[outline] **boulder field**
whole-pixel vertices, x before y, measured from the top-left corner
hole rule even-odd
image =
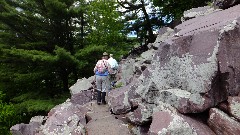
[[[214,7],[204,7],[187,11],[183,22],[173,29],[166,27],[160,29],[155,42],[147,45],[147,50],[138,55],[130,55],[120,61],[120,69],[118,75],[117,88],[111,91],[108,95],[108,105],[102,105],[102,109],[93,102],[95,98],[94,85],[94,77],[80,79],[70,88],[71,98],[65,102],[53,108],[48,114],[48,116],[39,116],[33,117],[29,124],[19,124],[15,125],[10,129],[13,135],[24,134],[33,135],[35,134],[40,135],[57,134],[61,135],[70,134],[78,135],[91,134],[124,134],[147,135],[240,135],[240,5],[236,5],[229,8],[215,9],[221,1],[215,1]],[[99,126],[106,131],[99,130],[99,132],[92,130]]]

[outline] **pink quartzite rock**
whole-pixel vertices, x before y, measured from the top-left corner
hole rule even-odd
[[[182,16],[181,21],[185,21],[193,18],[201,16],[205,16],[214,12],[217,12],[221,10],[219,9],[215,9],[212,7],[208,6],[204,6],[204,7],[193,8],[189,10],[185,11],[184,10],[183,17]]]
[[[118,64],[121,64],[118,70],[119,70],[118,74],[117,75],[117,79],[120,80],[121,78],[121,83],[123,83],[123,85],[129,85],[127,84],[131,83],[132,79],[133,79],[135,70],[134,66],[135,60],[133,59],[128,59],[130,58],[126,59],[125,59],[121,61],[122,62]]]
[[[225,28],[220,31],[219,42],[219,50],[217,58],[219,62],[219,67],[222,74],[222,79],[225,80],[226,80],[224,85],[229,89],[229,95],[234,96],[238,95],[238,94],[240,90],[240,63],[238,59],[240,58],[240,50],[239,52],[240,44],[240,37],[239,39],[240,31],[240,18],[238,18],[230,23],[229,25],[225,26]],[[236,7],[239,7],[240,9],[240,5]]]
[[[36,122],[32,122],[34,123],[24,124],[18,124],[11,127],[10,131],[12,134],[13,135],[35,135],[38,131],[41,124]]]
[[[114,114],[123,114],[129,112],[131,110],[131,106],[129,102],[128,97],[127,91],[129,90],[129,85],[125,86],[124,86],[120,88],[112,90],[108,95],[108,103],[111,109]]]
[[[240,88],[240,62],[238,59],[240,56],[240,30],[239,26],[240,20],[240,5],[233,7],[226,10],[215,12],[211,14],[186,21],[176,27],[176,31],[178,31],[174,36],[170,36],[161,42],[160,41],[158,49],[153,58],[151,66],[144,71],[138,79],[138,83],[133,85],[136,93],[141,96],[142,100],[152,104],[152,103],[156,104],[160,101],[166,102],[174,106],[182,113],[195,113],[202,112],[210,108],[215,106],[224,101],[227,100],[228,95],[238,95]]]
[[[228,102],[226,101],[224,102],[223,102],[218,105],[217,104],[217,108],[226,113],[229,113],[228,109],[229,111],[228,106]]]
[[[151,121],[151,117],[153,112],[151,111],[153,110],[151,106],[148,106],[143,104],[139,104],[137,109],[132,112],[128,112],[130,113],[126,114],[126,118],[132,123],[138,125],[142,125],[146,123]]]
[[[73,102],[71,103],[82,105],[87,103],[91,101],[92,101],[93,94],[91,90],[86,90],[82,91],[76,94],[73,94],[71,97],[70,102]]]
[[[180,116],[194,129],[197,134],[198,135],[215,135],[215,134],[208,126],[206,122],[206,124],[204,123],[203,122],[200,118],[200,120],[194,117],[190,117],[186,115],[178,114]]]
[[[64,103],[59,105],[52,109],[49,113],[48,118],[45,123],[45,124],[40,127],[39,134],[73,134],[78,135],[85,134],[85,132],[84,128],[86,124],[85,113],[86,115],[87,109],[76,104],[72,104],[71,102],[66,102]]]
[[[78,79],[76,83],[69,88],[70,90],[71,95],[77,94],[84,90],[89,90],[93,87],[93,83],[95,78],[96,77],[92,76],[87,79],[86,78]]]
[[[160,112],[155,112],[153,115],[153,120],[150,127],[149,131],[149,135],[192,135],[215,135],[215,133],[206,125],[198,121],[187,116],[182,115],[177,113],[173,113],[169,111],[158,111]]]
[[[209,114],[208,124],[211,129],[218,135],[239,135],[240,131],[240,123],[233,119],[228,116],[227,114],[216,108],[211,108]]]
[[[36,135],[38,133],[40,126],[44,123],[47,118],[48,117],[42,116],[34,116],[36,117],[32,117],[29,123],[30,124],[26,124],[20,123],[22,124],[17,124],[13,126],[10,129],[10,133],[11,131],[12,135]]]
[[[239,121],[240,121],[240,97],[228,97],[228,102],[229,106],[228,107],[229,113]]]

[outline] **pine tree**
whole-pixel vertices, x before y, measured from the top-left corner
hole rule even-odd
[[[75,0],[66,0],[63,2],[59,0],[29,0],[23,1],[19,0],[13,1],[4,0],[0,2],[2,6],[0,17],[1,25],[1,32],[0,30],[1,38],[1,69],[0,67],[1,72],[5,77],[0,79],[4,81],[5,88],[9,88],[5,92],[12,93],[17,93],[23,91],[32,91],[36,88],[42,92],[54,93],[61,88],[67,92],[69,85],[68,81],[71,74],[75,73],[75,79],[79,78],[76,72],[79,62],[73,55],[76,53],[75,48],[79,48],[82,44],[77,43],[75,32],[79,29],[76,25],[75,20],[80,20],[80,13],[82,12],[81,8],[75,8]]]
[[[0,69],[0,74],[4,76],[0,79],[2,83],[0,87],[2,91],[6,92],[10,98],[22,93],[34,91],[48,95],[53,95],[62,91],[68,91],[68,87],[75,82],[78,78],[93,75],[92,69],[95,63],[104,51],[110,52],[114,52],[116,57],[126,52],[128,44],[124,43],[126,38],[120,33],[123,26],[119,14],[116,10],[117,3],[113,1],[98,0],[94,1],[76,0],[17,0],[14,1],[4,0],[0,2],[2,6],[0,17],[0,58],[1,62]]]

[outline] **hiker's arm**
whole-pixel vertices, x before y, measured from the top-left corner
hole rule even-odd
[[[111,67],[111,66],[108,62],[107,64],[107,68],[109,73],[111,73],[112,72]]]
[[[115,64],[115,68],[118,69],[118,65],[119,66],[117,61],[115,60],[114,59]]]
[[[96,69],[97,69],[95,65],[93,72],[94,70],[94,73],[96,73]]]
[[[100,62],[96,62],[98,63],[95,65],[93,72],[94,70],[94,73],[96,73],[98,64]]]

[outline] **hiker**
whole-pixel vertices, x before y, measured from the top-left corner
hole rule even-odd
[[[109,75],[110,87],[111,90],[111,86],[114,87],[115,87],[116,79],[116,75],[118,71],[117,68],[118,70],[118,65],[117,61],[113,58],[113,54],[108,55],[111,57],[108,59],[108,61],[111,67],[111,71]]]
[[[97,99],[97,104],[100,105],[100,103],[105,104],[106,104],[106,102],[105,98],[107,90],[108,90],[109,84],[108,85],[109,80],[108,76],[111,68],[110,65],[107,60],[108,58],[108,54],[105,52],[104,51],[102,59],[98,61],[94,69],[94,72],[96,76],[96,82],[98,94]]]

